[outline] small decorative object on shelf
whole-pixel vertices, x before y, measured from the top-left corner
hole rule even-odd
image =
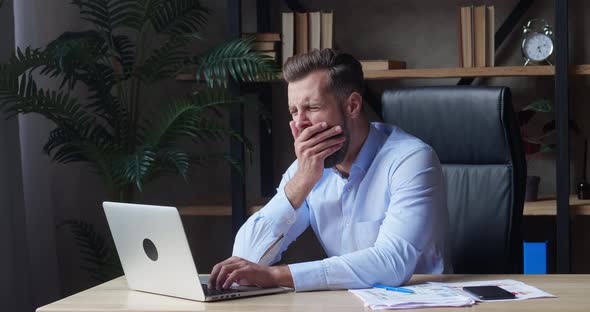
[[[523,28],[523,36],[521,50],[525,61],[524,66],[531,65],[547,64],[552,65],[551,60],[554,50],[554,44],[552,28],[546,20],[537,18],[529,20]],[[541,28],[538,28],[541,24]]]
[[[587,140],[585,140],[584,149],[583,168],[582,175],[582,179],[578,185],[578,199],[590,199],[590,186],[587,181],[586,175],[587,165]]]

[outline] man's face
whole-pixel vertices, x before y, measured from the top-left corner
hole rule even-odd
[[[343,105],[333,94],[327,91],[329,80],[328,72],[322,71],[317,71],[300,80],[295,82],[288,83],[288,92],[289,110],[296,127],[300,134],[305,128],[322,122],[326,122],[328,126],[324,131],[328,131],[331,127],[340,125],[342,129],[342,135],[346,137],[346,140],[340,149],[326,158],[324,162],[324,167],[327,168],[333,167],[343,161],[348,150],[350,137],[349,131]]]

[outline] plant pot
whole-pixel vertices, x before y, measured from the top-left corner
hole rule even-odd
[[[526,181],[525,197],[525,201],[528,202],[537,201],[538,199],[538,189],[540,181],[540,177],[538,176],[527,176]]]

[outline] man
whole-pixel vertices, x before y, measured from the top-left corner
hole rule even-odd
[[[297,159],[286,171],[274,197],[264,208],[250,217],[237,234],[232,257],[214,266],[210,279],[210,287],[227,288],[234,282],[263,287],[283,286],[292,287],[297,291],[350,288],[365,288],[377,283],[392,285],[400,285],[409,279],[413,273],[442,273],[444,266],[444,239],[448,222],[444,184],[439,161],[435,153],[429,146],[394,126],[380,123],[370,123],[364,113],[361,93],[363,74],[360,63],[350,55],[329,49],[293,56],[284,64],[283,75],[288,84],[288,104],[292,119],[290,123]],[[280,260],[281,254],[308,226],[312,227],[329,258],[323,260],[279,266],[269,266]]]

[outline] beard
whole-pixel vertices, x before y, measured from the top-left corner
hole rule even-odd
[[[332,154],[327,157],[324,161],[324,168],[330,168],[334,167],[339,164],[342,163],[349,149],[350,135],[349,131],[344,122],[341,126],[342,130],[342,134],[338,136],[340,137],[344,136],[345,140],[341,148]]]

